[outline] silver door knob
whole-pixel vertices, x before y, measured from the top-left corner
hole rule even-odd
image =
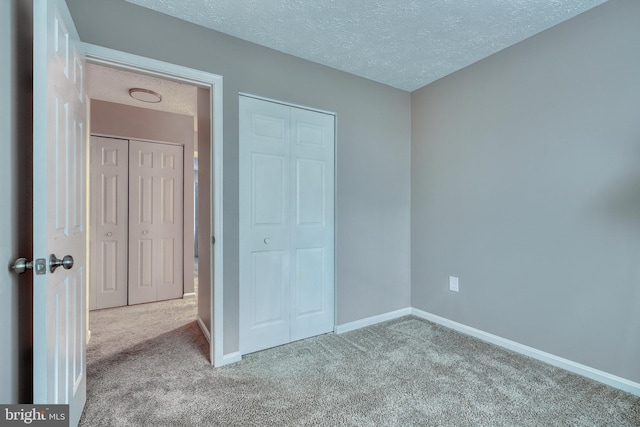
[[[50,272],[53,273],[57,268],[61,266],[65,269],[71,269],[74,264],[74,258],[70,255],[65,255],[62,259],[58,259],[55,254],[50,254],[49,264]]]
[[[25,258],[18,258],[14,263],[12,267],[13,271],[18,274],[22,274],[31,269],[35,269],[35,274],[41,275],[46,273],[46,263],[45,259],[41,258],[37,259],[33,261],[29,261]]]
[[[22,274],[26,272],[26,270],[34,268],[33,267],[33,262],[29,261],[25,258],[18,258],[14,263],[12,267],[13,271],[18,274]]]

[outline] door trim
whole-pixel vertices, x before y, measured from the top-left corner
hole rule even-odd
[[[325,114],[330,115],[335,117],[337,116],[336,112],[330,111],[308,106],[275,99],[257,95],[245,92],[239,92],[238,95],[264,101],[282,105],[284,106],[291,107]],[[334,132],[335,130],[335,124],[334,126]],[[335,140],[334,145],[335,147]]]
[[[94,63],[164,78],[168,78],[201,87],[208,88],[211,94],[210,119],[212,126],[210,145],[212,154],[210,181],[213,192],[210,208],[210,226],[215,238],[215,245],[210,262],[213,266],[210,316],[213,324],[209,326],[213,336],[210,340],[210,359],[215,367],[225,365],[225,360],[223,348],[223,276],[223,254],[224,250],[223,241],[223,80],[222,76],[186,67],[128,53],[86,43],[82,43],[86,56],[87,62]]]

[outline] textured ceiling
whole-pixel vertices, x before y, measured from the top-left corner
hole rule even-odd
[[[189,0],[125,0],[132,3],[280,51],[398,88],[412,91],[488,56],[602,3],[607,0]]]
[[[90,98],[105,101],[180,114],[196,116],[196,87],[173,81],[94,64],[87,63],[87,93]],[[152,90],[162,95],[162,103],[147,103],[136,100],[129,96],[130,88],[140,88]]]

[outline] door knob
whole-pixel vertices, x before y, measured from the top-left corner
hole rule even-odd
[[[33,269],[35,266],[35,272],[38,276],[46,273],[46,260],[43,258],[37,259],[34,261],[29,261],[25,258],[18,258],[14,263],[12,267],[13,271],[18,274],[22,274],[26,272],[26,270]]]
[[[57,268],[61,266],[65,269],[71,269],[74,264],[74,258],[70,255],[65,255],[62,259],[58,259],[55,254],[50,254],[49,264],[50,272],[53,273]]]

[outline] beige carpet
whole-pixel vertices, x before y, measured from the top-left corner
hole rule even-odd
[[[241,362],[221,368],[212,368],[206,357],[208,345],[194,320],[196,301],[192,299],[165,302],[92,312],[90,318],[92,337],[88,350],[88,399],[80,425],[94,426],[500,426],[640,426],[640,398],[491,345],[414,317],[407,317],[340,335],[326,335],[245,356]]]

